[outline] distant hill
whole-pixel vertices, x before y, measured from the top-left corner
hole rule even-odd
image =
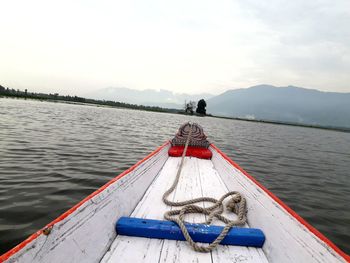
[[[84,97],[93,98],[91,99],[110,100],[117,101],[135,104],[139,104],[151,106],[157,106],[166,108],[183,109],[185,101],[192,100],[196,102],[202,98],[206,100],[214,96],[207,93],[198,94],[194,95],[174,93],[170,91],[166,90],[159,90],[159,91],[150,89],[144,90],[138,90],[126,88],[109,87],[92,92],[84,95]]]
[[[290,86],[286,87],[277,87],[269,85],[259,85],[244,89],[229,90],[217,96],[211,98],[207,100],[207,112],[213,114],[225,116],[246,118],[286,122],[291,122],[305,124],[328,126],[350,127],[350,93],[321,92],[321,91]]]

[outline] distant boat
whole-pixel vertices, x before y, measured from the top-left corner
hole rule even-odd
[[[0,257],[0,262],[169,262],[350,262],[350,257],[319,232],[222,152],[213,143],[205,147],[188,146],[180,179],[175,192],[172,196],[174,201],[183,200],[204,196],[211,196],[218,198],[228,191],[238,191],[247,199],[247,223],[243,227],[260,229],[265,234],[265,242],[261,248],[256,247],[220,245],[210,253],[202,253],[193,251],[187,242],[183,241],[119,235],[116,230],[116,224],[119,219],[128,216],[147,219],[163,220],[164,212],[172,209],[162,201],[162,195],[171,185],[179,168],[184,147],[168,141],[146,157],[113,179],[43,228]],[[185,218],[190,222],[201,222],[206,216],[199,214],[193,214]],[[216,226],[221,223],[215,221]]]

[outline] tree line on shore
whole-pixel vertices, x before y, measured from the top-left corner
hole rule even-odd
[[[163,108],[156,106],[148,106],[132,104],[114,101],[106,100],[98,100],[85,98],[77,96],[64,95],[60,95],[57,93],[52,94],[29,92],[26,88],[24,91],[17,89],[17,90],[4,87],[0,85],[0,96],[13,97],[29,99],[45,100],[60,101],[66,101],[78,103],[86,103],[100,105],[105,105],[115,107],[143,110],[159,112],[165,112],[176,113],[179,111],[175,109]]]

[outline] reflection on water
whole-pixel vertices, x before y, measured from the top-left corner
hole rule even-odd
[[[189,120],[201,124],[210,140],[319,230],[344,250],[350,253],[350,182],[349,178],[350,152],[350,134],[339,132],[307,128],[198,117],[111,108],[8,99],[0,99],[0,253],[5,252],[31,234],[42,227],[119,173],[126,169],[172,137],[182,123]]]

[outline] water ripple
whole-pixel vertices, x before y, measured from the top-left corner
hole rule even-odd
[[[135,163],[174,135],[179,126],[184,122],[189,120],[200,123],[208,135],[209,139],[309,222],[344,250],[350,253],[350,211],[347,207],[350,202],[350,182],[349,178],[350,150],[350,134],[338,132],[298,127],[276,125],[210,118],[202,118],[160,113],[154,113],[132,110],[9,99],[0,99],[0,253],[6,251],[74,205],[103,184]]]

